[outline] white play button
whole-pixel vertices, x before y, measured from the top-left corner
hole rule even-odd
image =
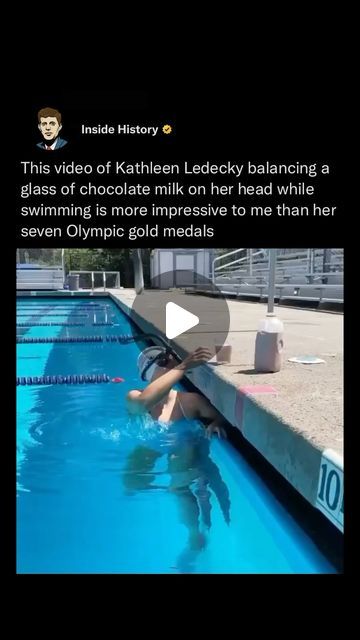
[[[198,324],[199,324],[199,318],[175,303],[170,302],[166,304],[166,336],[169,340],[175,338]]]
[[[157,273],[152,277],[148,288],[136,296],[133,302],[130,318],[132,334],[140,351],[144,349],[145,340],[139,329],[141,318],[146,319],[152,333],[151,341],[155,335],[161,336],[170,342],[174,341],[173,347],[181,349],[181,355],[199,347],[209,350],[213,357],[216,343],[218,351],[227,341],[230,323],[230,316],[227,301],[221,291],[213,284],[211,279],[203,277],[200,273],[196,273],[192,270],[179,270]],[[185,250],[180,250],[179,257],[186,257]],[[210,295],[197,295],[196,290],[197,286],[202,294],[207,293]]]

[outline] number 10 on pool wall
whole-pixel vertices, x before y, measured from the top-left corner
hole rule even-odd
[[[320,468],[317,501],[316,506],[343,532],[344,501],[343,476],[342,460],[336,453],[330,450],[325,450],[322,455]]]

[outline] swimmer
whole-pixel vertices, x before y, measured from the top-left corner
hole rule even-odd
[[[199,419],[207,422],[206,433],[208,437],[215,434],[226,439],[226,433],[224,427],[224,420],[220,413],[216,410],[206,398],[199,393],[178,391],[174,390],[173,386],[181,381],[187,371],[202,365],[210,359],[212,355],[208,349],[200,347],[188,356],[180,363],[162,347],[154,346],[146,348],[138,357],[138,368],[141,379],[150,383],[143,391],[137,390],[131,390],[127,396],[127,406],[130,413],[139,414],[149,413],[154,419],[167,424],[183,419],[190,420]]]
[[[159,432],[159,442],[140,443],[128,456],[123,475],[124,484],[129,494],[138,491],[164,489],[156,485],[155,463],[165,455],[168,461],[167,471],[171,479],[166,490],[172,493],[178,504],[180,519],[188,532],[187,545],[178,556],[175,568],[182,573],[191,573],[194,569],[197,558],[206,545],[206,538],[201,529],[201,522],[208,532],[211,527],[212,500],[216,497],[226,523],[230,525],[230,497],[228,489],[221,476],[219,469],[210,456],[210,437],[214,434],[225,439],[224,419],[205,397],[198,393],[176,391],[173,386],[181,380],[187,371],[203,364],[212,357],[208,349],[198,348],[180,363],[162,347],[153,346],[146,349],[138,356],[138,368],[141,379],[150,383],[143,391],[131,390],[127,396],[127,404],[129,412],[135,415],[151,414],[153,420],[167,427]],[[194,423],[199,419],[207,423],[205,434],[199,423],[194,430]]]

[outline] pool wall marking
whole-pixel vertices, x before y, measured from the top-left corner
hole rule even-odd
[[[343,532],[344,506],[344,486],[342,458],[336,452],[331,449],[327,449],[322,452],[318,489],[316,506],[321,511]]]

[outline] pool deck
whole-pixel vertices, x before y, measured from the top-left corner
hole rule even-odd
[[[257,326],[266,313],[266,304],[228,300],[231,321],[227,342],[232,345],[232,363],[227,365],[208,364],[189,373],[188,378],[270,463],[315,507],[321,510],[338,529],[343,530],[343,314],[275,306],[276,315],[283,321],[285,348],[281,372],[271,374],[259,374],[254,371],[254,349]],[[168,301],[168,292],[152,290],[141,294],[150,301],[146,308],[146,317],[132,317],[141,330],[165,336],[160,329],[163,317],[165,300]],[[110,296],[126,314],[130,314],[135,294],[133,289],[110,289],[105,293],[101,290],[76,292],[76,295]],[[201,331],[201,324],[193,332],[183,335],[170,342],[182,357],[197,346],[197,336]],[[312,355],[326,361],[320,364],[300,364],[289,362],[289,358],[301,355]],[[199,295],[197,302],[200,314],[203,296]],[[209,344],[213,344],[215,337],[209,334]],[[186,294],[184,293],[184,307],[186,308]],[[207,315],[209,303],[207,297],[206,308]]]

